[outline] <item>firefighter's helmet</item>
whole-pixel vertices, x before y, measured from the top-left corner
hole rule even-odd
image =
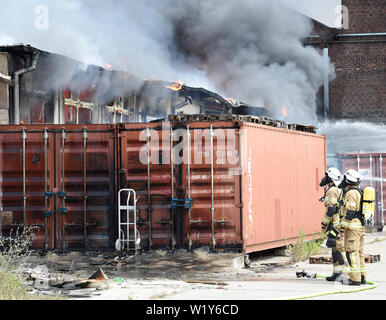
[[[345,178],[346,183],[352,185],[359,185],[361,180],[361,176],[358,171],[351,169],[350,169],[346,171],[344,176]]]
[[[321,180],[320,185],[321,186],[323,186],[327,184],[333,182],[337,187],[340,183],[341,181],[341,175],[340,171],[336,168],[334,167],[330,167],[325,173],[325,175],[323,179]]]

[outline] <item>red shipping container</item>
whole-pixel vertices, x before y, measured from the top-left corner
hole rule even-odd
[[[350,153],[348,154],[337,154],[342,172],[344,172],[350,169],[355,169],[361,174],[362,180],[360,186],[362,188],[369,186],[375,187],[376,192],[376,200],[374,219],[374,225],[379,232],[383,230],[386,209],[384,203],[386,196],[386,167],[383,162],[386,157],[386,153]]]
[[[1,156],[0,160],[2,232],[8,234],[12,225],[23,225],[25,214],[27,224],[38,223],[41,229],[33,246],[41,248],[113,248],[117,235],[117,192],[123,188],[133,188],[137,193],[137,227],[140,233],[141,248],[193,248],[205,246],[243,251],[247,253],[286,245],[295,242],[302,227],[308,240],[319,231],[324,208],[318,199],[324,194],[319,182],[326,168],[325,137],[311,133],[240,121],[176,121],[178,122],[132,123],[116,125],[58,125],[0,126]],[[23,128],[27,134],[24,152],[22,134]],[[45,128],[48,134],[47,145],[45,150]],[[66,135],[63,148],[63,129]],[[51,193],[46,200],[45,191]],[[147,154],[152,161],[147,164]],[[27,159],[23,168],[23,156]],[[66,198],[63,203],[63,190]]]

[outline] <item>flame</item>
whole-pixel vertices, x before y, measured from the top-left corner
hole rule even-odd
[[[102,67],[104,67],[104,69],[109,70],[113,70],[113,66],[110,64],[106,64]]]
[[[171,86],[167,86],[165,87],[174,91],[180,91],[182,88],[184,83],[180,80],[178,82],[174,82]]]
[[[284,107],[283,107],[281,112],[284,117],[288,117],[288,112],[286,108]]]

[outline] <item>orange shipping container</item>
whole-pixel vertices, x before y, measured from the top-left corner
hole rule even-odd
[[[303,132],[270,127],[251,123],[244,123],[242,128],[241,151],[241,157],[244,169],[242,186],[243,212],[242,218],[244,247],[246,253],[282,246],[295,242],[303,227],[307,240],[314,234],[320,231],[320,224],[324,211],[324,207],[318,200],[323,194],[323,189],[318,185],[326,169],[325,136]]]

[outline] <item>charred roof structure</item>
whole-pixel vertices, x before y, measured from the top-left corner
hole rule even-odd
[[[258,116],[271,116],[266,109],[254,107],[231,99],[226,99],[215,93],[202,88],[195,88],[187,86],[181,82],[172,83],[164,81],[141,79],[128,72],[112,70],[92,65],[88,65],[64,56],[43,51],[27,45],[0,46],[0,124],[17,124],[21,122],[26,124],[41,123],[63,124],[70,123],[109,123],[149,121],[160,118],[166,118],[171,114],[246,114]]]

